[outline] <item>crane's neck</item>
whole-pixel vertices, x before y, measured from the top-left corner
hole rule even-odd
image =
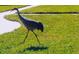
[[[20,14],[19,10],[17,8],[17,12],[19,17],[23,24],[27,24],[25,23],[29,20],[23,18]]]
[[[21,17],[19,10],[17,9],[18,16]]]

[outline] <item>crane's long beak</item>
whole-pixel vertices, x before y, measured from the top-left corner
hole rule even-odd
[[[11,9],[11,12],[15,10],[13,9]]]

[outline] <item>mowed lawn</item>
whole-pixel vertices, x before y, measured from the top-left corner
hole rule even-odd
[[[79,9],[79,5],[44,5],[40,6],[34,7],[33,8],[26,10],[21,10],[24,12],[32,12],[30,11],[35,12],[37,11],[38,12],[48,12],[46,11],[51,12],[70,12],[77,11],[78,13]]]
[[[46,54],[44,53],[49,54],[71,54],[73,53],[78,54],[79,52],[79,45],[78,47],[79,43],[79,15],[65,14],[54,14],[50,15],[23,15],[23,16],[33,20],[39,21],[43,23],[44,25],[44,32],[41,32],[36,30],[35,33],[37,33],[38,36],[42,45],[39,46],[37,41],[35,37],[32,32],[30,32],[28,37],[25,43],[24,44],[20,44],[20,42],[22,42],[24,38],[27,33],[27,29],[23,26],[22,26],[18,29],[12,32],[7,33],[2,35],[0,35],[0,53],[20,53],[33,54],[31,53],[35,54],[39,54],[37,53],[42,54],[40,53]],[[50,12],[50,9],[54,10],[56,9],[52,9],[54,6],[46,6],[48,7],[44,6],[46,7],[42,6],[39,6],[35,8],[34,6],[34,9],[34,10],[39,11],[46,11],[47,8]],[[4,18],[6,18],[13,21],[17,21],[21,23],[22,24],[19,20],[17,16],[18,15],[9,15]],[[41,49],[37,50],[29,49],[27,49],[31,47],[47,47],[47,49]],[[63,9],[63,11],[69,10],[70,12],[71,8],[70,9],[68,8],[69,6],[62,6],[64,7]],[[78,11],[78,9],[75,9],[79,7],[79,6],[71,6],[73,11],[77,11],[76,10]],[[32,11],[33,9],[33,8],[29,8],[31,9],[25,10],[23,10],[23,12],[27,11],[25,12],[29,11],[27,10]],[[59,5],[54,8],[58,8],[58,11],[61,7],[61,5],[59,9]],[[64,8],[67,7],[66,8],[65,10]],[[43,9],[44,8],[46,9]]]

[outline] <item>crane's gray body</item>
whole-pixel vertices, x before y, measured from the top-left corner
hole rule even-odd
[[[40,28],[43,33],[43,26],[41,22],[37,22],[23,18],[23,16],[21,16],[20,19],[23,23],[27,29],[32,31],[36,29],[40,30]]]

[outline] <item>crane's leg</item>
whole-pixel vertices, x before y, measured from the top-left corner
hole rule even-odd
[[[23,41],[23,42],[20,43],[25,43],[25,39],[26,40],[28,36],[29,30],[28,31]]]
[[[36,34],[34,34],[36,33],[32,31],[37,39],[37,40],[40,46],[40,42]]]

